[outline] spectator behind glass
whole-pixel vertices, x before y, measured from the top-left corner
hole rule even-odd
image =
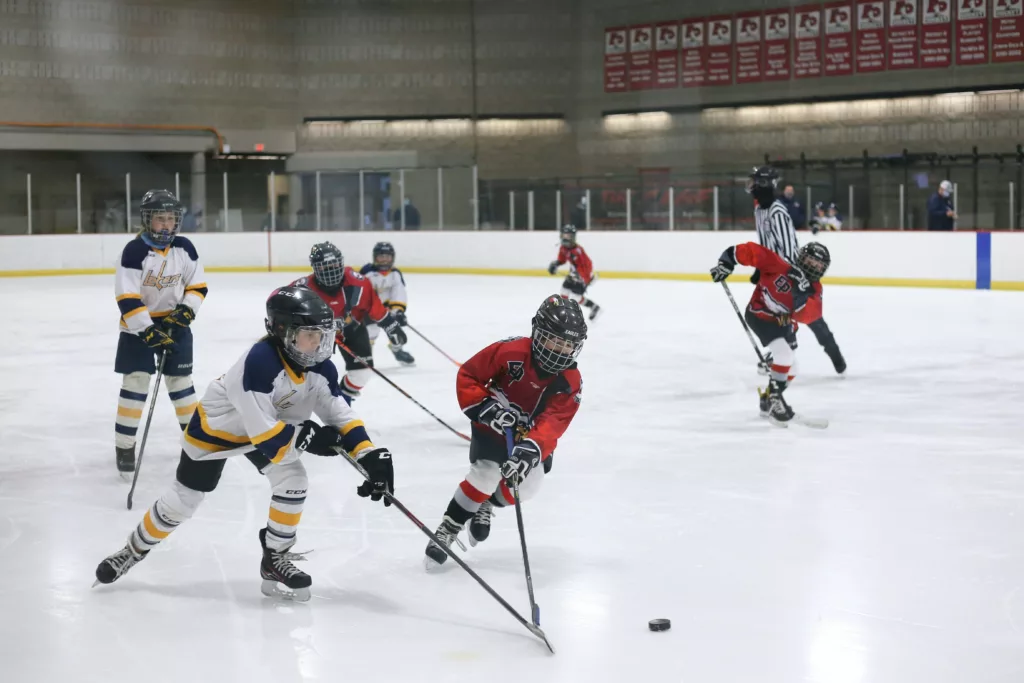
[[[952,197],[953,191],[952,183],[948,180],[943,180],[939,185],[937,192],[929,199],[927,207],[928,211],[928,231],[953,231],[957,215],[954,209]]]
[[[405,219],[405,230],[419,230],[421,226],[421,218],[419,210],[412,204],[410,198],[406,197],[404,201]],[[400,207],[394,211],[393,218],[395,229],[402,229],[402,208]]]
[[[795,229],[804,229],[806,226],[806,220],[805,209],[796,197],[793,185],[786,185],[783,192],[783,196],[780,199],[785,205],[793,223]]]

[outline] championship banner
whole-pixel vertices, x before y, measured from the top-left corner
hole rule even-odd
[[[866,73],[884,71],[886,67],[885,20],[886,9],[884,0],[858,0],[856,7],[857,24],[856,53],[856,69],[858,73]]]
[[[728,85],[732,84],[733,68],[733,53],[732,16],[724,16],[707,18],[707,85]]]
[[[791,52],[792,48],[791,15],[788,9],[770,10],[764,13],[764,54],[763,77],[764,81],[774,81],[789,80],[791,73]]]
[[[653,28],[650,24],[630,27],[629,32],[629,89],[633,91],[648,90],[652,88],[654,83],[653,52]]]
[[[949,67],[952,63],[952,12],[954,0],[923,0],[923,11],[920,50],[920,68],[942,68]]]
[[[854,8],[851,0],[840,1],[824,5],[824,54],[825,62],[824,71],[826,76],[841,76],[853,74],[853,16]]]
[[[738,13],[735,18],[736,54],[736,83],[739,84],[763,81],[763,73],[762,16],[760,11],[752,12]]]
[[[681,74],[683,87],[699,87],[705,85],[707,81],[707,50],[705,36],[705,21],[702,17],[697,19],[689,19],[681,21]]]
[[[628,91],[627,41],[628,29],[623,27],[605,29],[604,84],[605,93],[622,92]]]
[[[919,68],[919,21],[918,4],[919,0],[889,0],[888,61],[888,70],[914,69]]]
[[[655,27],[655,88],[674,88],[679,86],[679,22],[658,23]]]
[[[1002,63],[1015,62],[1024,60],[1024,0],[994,0],[993,15],[991,26],[991,37],[992,63]]]
[[[820,5],[809,5],[795,8],[794,15],[794,79],[820,77],[823,72],[822,25],[822,9]]]
[[[989,35],[988,0],[957,0],[956,53],[956,63],[960,66],[983,64],[989,62],[989,54],[988,47]]]

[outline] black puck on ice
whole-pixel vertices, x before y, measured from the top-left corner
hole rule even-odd
[[[665,631],[669,630],[671,627],[671,623],[669,619],[654,619],[648,622],[649,630],[654,632]]]

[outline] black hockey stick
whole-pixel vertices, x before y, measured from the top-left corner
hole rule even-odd
[[[736,302],[726,281],[723,280],[721,283],[738,318],[752,345],[761,365],[767,367],[765,359],[753,335]]]
[[[460,367],[463,365],[445,352],[419,331],[410,324],[405,325],[414,332],[442,355],[457,366]]]
[[[365,367],[372,371],[441,424],[450,431],[466,441],[470,441],[470,437],[460,432],[449,425],[428,409],[376,368],[370,366],[357,355],[352,352],[349,348],[339,342],[337,346],[353,357]]]
[[[515,504],[517,522],[524,563],[526,581],[531,608],[531,612],[534,625],[540,626],[540,609],[535,599],[525,537],[524,524],[519,491],[519,482],[517,476],[512,478],[512,488]],[[505,434],[507,448],[510,456],[514,447],[514,440],[511,428],[505,428]]]
[[[464,570],[492,597],[534,635],[542,640],[553,655],[554,651],[542,630],[537,626],[529,622],[521,615],[485,581],[431,531],[402,503],[391,492],[385,492],[384,496],[395,507]],[[363,467],[354,459],[346,454],[344,450],[339,449],[339,455],[353,466],[363,478],[369,481],[369,477]]]
[[[133,497],[141,468],[148,433],[159,393],[159,389],[164,369],[164,365],[167,353],[166,351],[161,353],[159,362],[149,411],[140,445],[138,459],[136,464],[132,482],[127,498],[127,509],[131,511],[133,503]]]

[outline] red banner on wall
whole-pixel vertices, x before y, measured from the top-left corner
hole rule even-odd
[[[769,10],[764,13],[764,47],[763,80],[768,81],[789,80],[791,72],[791,18],[789,9]]]
[[[654,81],[653,30],[652,25],[630,26],[629,35],[629,78],[630,90],[635,91],[652,89]]]
[[[884,0],[858,0],[856,7],[857,24],[856,55],[856,69],[858,73],[883,71],[886,67],[885,20],[886,9]]]
[[[923,0],[922,24],[920,46],[920,68],[941,68],[950,66],[952,62],[952,4],[955,0]]]
[[[605,29],[604,84],[605,93],[628,91],[628,68],[627,63],[628,41],[628,29],[623,27]]]
[[[888,65],[888,70],[915,69],[919,67],[919,23],[918,0],[889,0]]]
[[[676,88],[679,84],[679,24],[674,22],[656,24],[655,29],[655,88]]]
[[[763,78],[762,14],[758,11],[738,13],[735,18],[736,83],[760,82]]]
[[[991,28],[992,40],[991,46],[993,63],[1000,63],[1024,61],[1024,0],[995,0],[993,8],[993,15]]]
[[[956,53],[956,65],[968,65],[983,64],[989,62],[988,40],[989,42],[988,17],[988,0],[957,0]]]
[[[822,10],[820,5],[810,5],[795,8],[793,32],[795,37],[794,48],[794,78],[801,78],[820,77],[823,71],[822,30]]]
[[[681,40],[682,86],[687,87],[698,87],[706,84],[707,76],[707,60],[705,34],[705,24],[703,19],[689,19],[681,22]]]
[[[826,76],[839,76],[853,74],[853,16],[854,8],[851,0],[840,1],[824,5],[824,58],[825,62],[824,71]]]
[[[732,84],[733,68],[732,16],[708,17],[706,30],[707,40],[707,85],[728,85]]]

